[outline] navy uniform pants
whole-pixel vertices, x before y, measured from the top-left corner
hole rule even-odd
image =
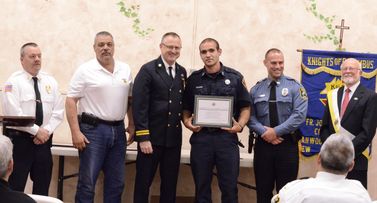
[[[159,166],[160,176],[161,181],[160,190],[160,203],[176,203],[176,190],[180,163],[181,153],[181,145],[174,147],[169,147],[157,146],[153,145],[153,154],[146,154],[142,153],[138,145],[138,151],[136,163],[136,176],[134,192],[134,203],[148,203],[149,194],[149,190],[152,183],[158,166]]]
[[[282,136],[284,140],[281,144],[275,145],[268,143],[259,137],[256,140],[254,151],[254,169],[257,191],[257,203],[270,203],[273,195],[273,190],[276,183],[276,190],[277,192],[287,183],[296,179],[297,178],[299,162],[297,141],[294,141],[290,135]]]
[[[238,144],[238,139],[236,135],[228,133],[222,130],[211,131],[204,128],[199,133],[195,133],[190,137],[191,150],[190,159],[192,172],[195,184],[195,203],[208,203],[212,202],[211,195],[211,185],[214,167],[216,167],[218,182],[221,193],[221,203],[238,203],[238,195],[237,182],[239,174],[239,170],[240,158]]]
[[[30,177],[33,182],[33,186],[32,193],[35,194],[48,196],[48,192],[52,174],[52,156],[51,152],[52,140],[52,135],[47,142],[41,145],[37,145],[33,143],[33,138],[31,138],[31,134],[17,130],[7,129],[5,134],[11,139],[14,146],[13,150],[13,154],[14,166],[13,172],[9,178],[9,184],[12,189],[18,191],[24,192],[25,187],[29,173],[30,173]]]

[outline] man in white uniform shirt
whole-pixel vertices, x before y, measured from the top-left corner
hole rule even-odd
[[[12,189],[18,191],[24,191],[28,175],[30,172],[30,177],[33,182],[33,194],[48,195],[48,191],[51,179],[52,169],[52,157],[50,149],[52,145],[52,136],[53,132],[63,120],[64,108],[64,104],[60,94],[57,82],[54,78],[41,70],[42,55],[40,49],[36,43],[31,42],[23,45],[20,51],[20,59],[23,69],[12,74],[4,86],[3,103],[2,101],[4,115],[9,116],[36,116],[35,124],[29,127],[21,127],[7,128],[5,134],[10,137],[14,145],[14,170],[9,179],[9,184]]]
[[[323,143],[318,158],[318,170],[316,177],[303,180],[296,180],[289,183],[282,188],[279,193],[279,198],[274,202],[289,203],[299,203],[303,202],[308,203],[364,203],[372,202],[368,192],[358,180],[346,179],[347,173],[352,170],[354,163],[354,158],[355,154],[353,145],[351,141],[347,136],[340,134],[333,134]]]
[[[115,61],[113,57],[114,51],[114,43],[112,35],[109,32],[103,31],[96,34],[93,47],[97,57],[81,65],[75,73],[70,83],[69,89],[66,101],[67,118],[70,126],[73,144],[79,151],[80,162],[78,183],[76,193],[75,202],[79,203],[84,202],[93,202],[96,181],[100,171],[103,170],[104,174],[104,191],[103,202],[121,202],[121,195],[124,189],[125,171],[126,138],[124,120],[127,112],[129,121],[128,130],[130,134],[130,140],[133,140],[134,129],[130,104],[130,96],[132,84],[132,78],[131,71],[128,65],[119,61]]]

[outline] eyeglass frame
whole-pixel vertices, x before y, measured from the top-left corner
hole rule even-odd
[[[181,47],[170,45],[166,45],[165,43],[161,43],[162,45],[166,47],[166,48],[170,50],[174,50],[174,49],[178,51],[179,51],[183,48]]]

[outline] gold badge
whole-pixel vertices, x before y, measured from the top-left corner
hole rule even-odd
[[[52,90],[51,86],[50,85],[46,85],[45,88],[46,92],[49,94],[51,94]]]

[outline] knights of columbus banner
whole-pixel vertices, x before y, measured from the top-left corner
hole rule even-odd
[[[321,144],[321,141],[319,135],[322,122],[322,117],[327,103],[326,95],[329,90],[335,89],[343,85],[341,80],[340,65],[347,58],[356,58],[361,62],[362,66],[361,84],[375,91],[376,82],[377,54],[372,54],[356,53],[340,51],[327,51],[303,50],[302,55],[302,61],[301,65],[302,71],[301,81],[307,92],[308,98],[308,109],[306,121],[303,124],[300,129],[303,135],[302,142],[302,154],[305,156],[310,156],[319,152]]]

